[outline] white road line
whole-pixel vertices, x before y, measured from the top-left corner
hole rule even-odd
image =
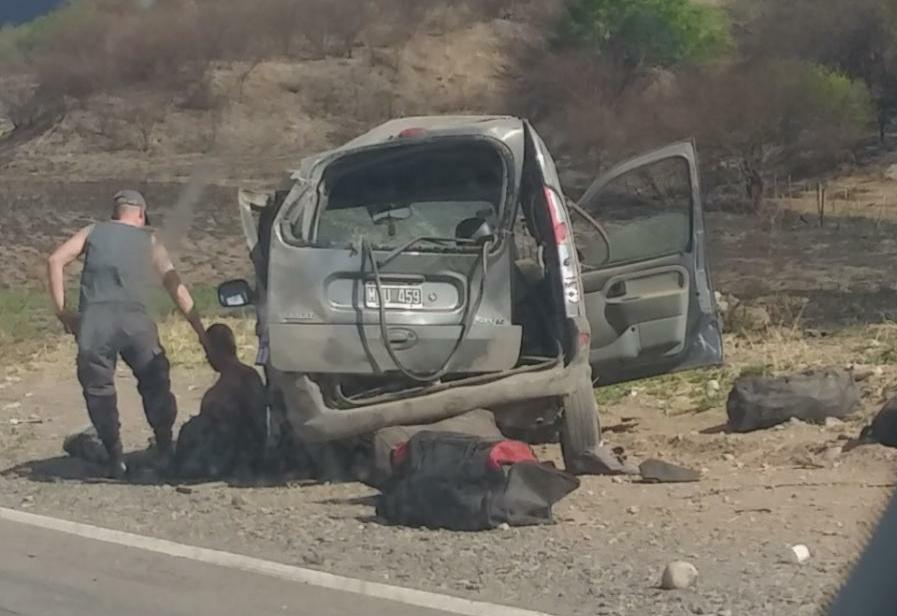
[[[546,613],[470,600],[456,597],[351,578],[221,551],[186,545],[165,540],[48,517],[0,507],[0,519],[104,542],[161,554],[264,575],[336,591],[356,594],[379,599],[466,616],[551,616]]]

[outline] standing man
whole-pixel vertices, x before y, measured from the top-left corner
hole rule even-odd
[[[206,347],[206,333],[189,291],[179,277],[165,248],[152,232],[145,228],[148,224],[146,201],[138,191],[126,190],[115,194],[112,220],[84,227],[60,246],[48,259],[48,276],[49,288],[56,314],[67,332],[75,335],[78,345],[77,372],[90,418],[110,456],[110,477],[123,479],[127,471],[123,458],[116,390],[114,380],[117,359],[119,354],[135,375],[147,419],[155,434],[156,443],[162,460],[170,459],[172,451],[172,430],[177,412],[176,400],[170,389],[170,364],[160,343],[156,325],[148,314],[148,295],[160,278],[169,295],[195,331],[201,344]],[[84,255],[78,313],[68,310],[65,305],[64,267]]]

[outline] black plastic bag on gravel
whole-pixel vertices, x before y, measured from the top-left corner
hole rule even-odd
[[[394,473],[378,499],[376,511],[379,517],[392,524],[439,529],[470,531],[493,529],[505,524],[512,526],[536,525],[553,522],[552,506],[580,486],[580,480],[547,464],[540,464],[528,445],[516,441],[484,439],[455,433],[425,431],[414,434],[407,443],[395,451]]]
[[[736,381],[727,401],[728,429],[733,432],[745,432],[772,427],[786,422],[793,418],[810,423],[823,423],[827,417],[843,418],[851,414],[859,404],[859,392],[851,374],[843,370],[830,369],[805,372],[801,374],[779,377],[750,376],[741,378]]]
[[[863,429],[859,437],[860,443],[878,443],[885,446],[893,448],[897,448],[897,398],[891,398],[877,414],[871,423]]]
[[[376,431],[371,439],[370,450],[370,458],[365,465],[366,473],[359,479],[372,487],[380,489],[387,483],[393,474],[392,455],[395,449],[408,442],[413,435],[425,431],[463,434],[489,440],[500,440],[504,436],[497,426],[493,413],[484,409],[477,409],[433,424],[413,426],[393,426]]]

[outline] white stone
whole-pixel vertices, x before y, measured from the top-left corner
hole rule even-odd
[[[692,586],[697,580],[698,576],[698,572],[695,566],[688,562],[682,561],[675,561],[668,564],[663,572],[661,580],[661,588],[666,590],[681,589],[686,589]]]
[[[806,545],[798,544],[790,547],[786,552],[786,561],[795,564],[802,564],[808,561],[811,556],[809,549]]]

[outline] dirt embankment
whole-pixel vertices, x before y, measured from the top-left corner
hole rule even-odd
[[[558,2],[540,3],[522,2],[499,19],[474,15],[462,7],[423,13],[408,34],[374,20],[360,33],[350,56],[327,53],[316,59],[212,61],[199,84],[188,84],[172,89],[164,83],[116,88],[113,83],[58,116],[48,116],[40,127],[23,127],[21,135],[0,143],[0,174],[6,177],[93,180],[132,177],[161,181],[186,177],[200,160],[222,181],[271,181],[296,165],[303,155],[331,147],[391,117],[447,113],[505,113],[517,107],[512,99],[520,69],[520,58],[531,49],[546,49],[554,18]],[[27,77],[0,78],[8,92],[29,90]],[[9,99],[22,100],[24,94]]]

